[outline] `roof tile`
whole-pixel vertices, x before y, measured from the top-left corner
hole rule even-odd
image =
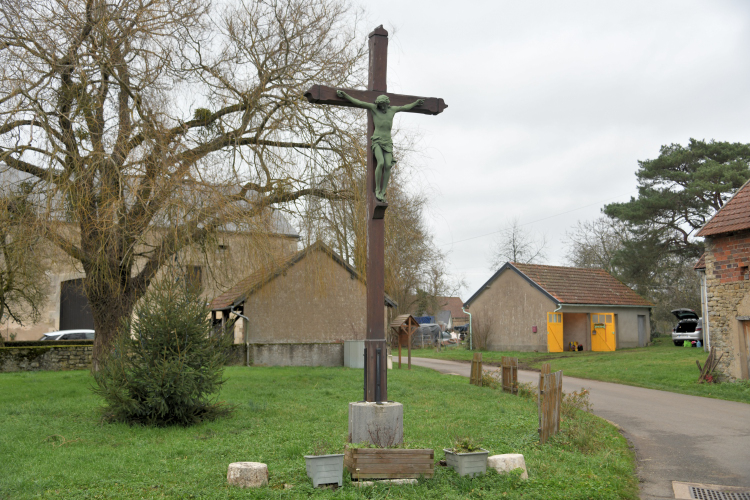
[[[511,263],[514,267],[555,298],[562,304],[593,304],[650,307],[654,304],[643,298],[630,288],[602,269],[577,268],[528,264]]]
[[[744,184],[726,204],[718,211],[714,215],[709,221],[696,235],[702,237],[743,230],[750,229],[750,180]]]

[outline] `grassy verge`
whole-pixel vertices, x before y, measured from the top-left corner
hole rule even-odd
[[[544,353],[526,352],[505,352],[487,351],[483,352],[483,363],[499,363],[503,356],[518,356],[520,368],[539,369],[543,363],[550,363],[553,371],[562,369],[565,375],[700,396],[750,403],[750,382],[740,381],[735,383],[705,384],[697,384],[699,373],[695,360],[699,360],[702,366],[708,355],[701,349],[677,347],[668,339],[657,339],[655,345],[643,348],[631,349],[623,349],[608,353],[587,351],[583,352]],[[473,352],[460,347],[436,352],[432,349],[412,350],[413,356],[466,361],[472,360]]]
[[[404,404],[404,435],[408,447],[434,448],[437,461],[455,437],[471,436],[492,453],[524,453],[531,478],[524,482],[515,475],[490,474],[474,479],[462,478],[438,464],[434,479],[421,481],[417,486],[379,486],[361,489],[353,487],[348,478],[339,490],[315,490],[306,476],[303,455],[315,451],[342,452],[347,432],[348,402],[361,398],[361,371],[342,368],[260,368],[228,367],[228,379],[221,396],[238,407],[233,417],[188,428],[148,428],[98,422],[99,400],[90,392],[91,376],[86,372],[35,372],[0,374],[0,464],[0,499],[49,498],[386,498],[476,498],[601,499],[638,498],[633,456],[622,436],[613,427],[593,415],[581,412],[563,422],[564,431],[544,446],[538,444],[536,402],[486,388],[470,386],[465,378],[443,376],[426,369],[389,371],[389,397]],[[267,488],[247,491],[226,486],[227,465],[236,461],[257,461],[269,464],[270,483]]]

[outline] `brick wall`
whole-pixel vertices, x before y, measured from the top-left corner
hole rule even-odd
[[[723,236],[716,238],[710,238],[711,244],[710,252],[713,258],[713,265],[709,275],[716,279],[721,283],[729,283],[749,280],[748,269],[748,265],[750,265],[750,231],[744,231],[727,236]]]
[[[81,370],[90,368],[93,347],[89,345],[61,346],[5,347],[0,349],[0,372],[32,371],[45,370],[55,371],[60,370]]]
[[[750,281],[748,277],[748,264],[750,260],[750,231],[705,238],[706,250],[705,256],[706,268],[707,307],[710,327],[710,344],[718,353],[723,355],[718,368],[729,380],[747,377],[747,360],[743,354],[746,350],[741,319],[750,316]]]

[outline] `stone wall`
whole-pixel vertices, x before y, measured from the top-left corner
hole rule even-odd
[[[8,347],[0,348],[0,372],[32,371],[45,370],[53,371],[62,370],[81,370],[90,368],[93,346],[89,345],[61,346],[54,345],[52,346]]]
[[[279,343],[277,344],[250,344],[250,359],[252,365],[279,366],[344,366],[344,343]]]
[[[748,262],[750,262],[750,231],[705,238],[706,248],[705,258],[706,268],[707,306],[710,328],[710,344],[722,358],[717,369],[728,379],[748,378],[748,361],[745,355],[747,348],[743,334],[743,319],[750,316],[750,280],[748,274]]]

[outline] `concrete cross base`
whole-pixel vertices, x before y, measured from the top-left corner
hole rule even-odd
[[[266,464],[255,462],[236,462],[230,464],[228,468],[227,480],[229,484],[245,488],[252,487],[258,487],[268,485],[268,469]]]
[[[351,402],[349,406],[349,425],[348,442],[353,443],[367,442],[383,448],[398,445],[403,443],[403,407],[402,403],[391,402],[379,404],[372,402]]]
[[[528,474],[523,454],[501,454],[488,457],[487,462],[487,467],[495,469],[499,473],[509,472],[519,468],[524,469],[520,479],[528,479]]]

